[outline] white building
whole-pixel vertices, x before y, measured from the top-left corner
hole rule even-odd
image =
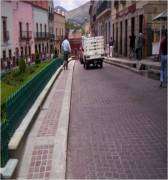
[[[35,7],[34,5],[33,10],[33,21],[34,29],[33,27],[34,32],[32,33],[34,33],[35,41],[35,51],[42,52],[50,53],[49,52],[49,36],[48,19],[48,13],[47,9],[39,8],[41,7]]]

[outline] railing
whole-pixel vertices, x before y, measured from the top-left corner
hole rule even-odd
[[[55,40],[55,34],[54,33],[50,33],[50,40],[53,41]]]
[[[3,167],[7,161],[9,157],[8,148],[8,143],[14,132],[18,127],[24,117],[32,105],[51,77],[62,64],[62,60],[60,59],[54,59],[47,67],[38,73],[35,77],[22,87],[7,100],[7,102],[2,105],[1,106],[1,114],[3,111],[3,116],[1,120],[2,121],[1,128],[1,167]]]
[[[30,40],[32,37],[32,32],[30,31],[21,31],[20,34],[20,40]]]
[[[48,32],[36,32],[35,35],[35,39],[40,40],[45,39],[49,39],[49,37],[50,37]]]
[[[111,10],[111,1],[108,1],[106,0],[102,2],[97,10],[96,14],[97,16],[101,13],[107,9]]]
[[[7,42],[9,39],[9,31],[4,31],[3,34],[3,42]]]

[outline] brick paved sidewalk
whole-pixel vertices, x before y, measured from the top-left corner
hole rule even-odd
[[[22,159],[20,161],[18,170],[17,174],[17,178],[22,179],[54,179],[55,174],[55,164],[54,159],[55,161],[57,155],[55,145],[54,147],[56,136],[57,128],[63,100],[68,74],[69,76],[70,70],[66,70],[64,71],[63,71],[54,84],[45,102],[42,107],[40,112],[33,126],[31,131],[28,136],[25,144],[25,148]],[[70,63],[70,68],[72,68],[71,65]]]

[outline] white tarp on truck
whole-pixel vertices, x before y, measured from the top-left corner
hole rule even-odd
[[[92,59],[103,58],[104,56],[104,38],[103,36],[91,37],[84,37],[83,35],[82,40],[82,44],[84,51],[84,55],[86,58],[87,59]]]

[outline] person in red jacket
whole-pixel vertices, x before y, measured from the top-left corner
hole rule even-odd
[[[162,36],[162,37],[159,50],[159,54],[161,63],[160,74],[160,87],[166,87],[167,85],[167,61],[168,57],[167,52],[167,32],[164,32]]]

